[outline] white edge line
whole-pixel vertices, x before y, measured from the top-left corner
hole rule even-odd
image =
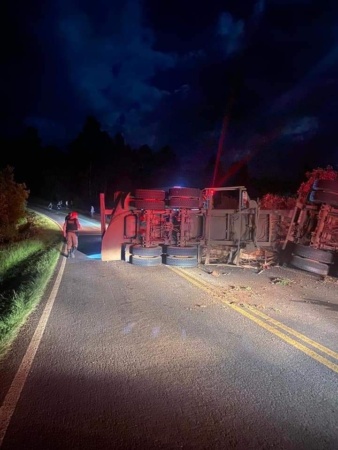
[[[1,447],[12,416],[18,402],[26,380],[42,338],[50,314],[60,285],[66,262],[66,259],[64,258],[50,295],[33,336],[31,341],[24,356],[20,366],[14,378],[3,402],[0,408],[0,447]]]

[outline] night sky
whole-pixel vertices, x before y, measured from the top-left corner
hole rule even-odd
[[[338,169],[337,133],[338,97],[338,2],[321,0],[211,0],[198,2],[190,0],[136,0],[122,1],[94,0],[19,1],[6,0],[2,2],[1,101],[1,135],[16,136],[27,124],[37,127],[43,143],[62,146],[76,137],[88,115],[94,115],[111,135],[122,132],[127,142],[134,147],[147,143],[155,150],[166,144],[187,161],[202,162],[217,152],[222,126],[225,122],[225,137],[221,157],[227,163],[247,161],[253,173],[285,174],[306,168],[331,165]]]

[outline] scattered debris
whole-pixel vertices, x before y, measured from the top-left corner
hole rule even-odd
[[[286,286],[288,286],[295,282],[287,278],[277,277],[273,277],[271,278],[270,279],[271,283],[274,284]]]
[[[233,290],[240,291],[247,290],[245,291],[250,291],[253,289],[249,286],[238,286],[230,285],[229,288]]]
[[[216,270],[215,270],[211,272],[211,275],[215,277],[219,277],[220,276],[220,272],[219,272]]]
[[[253,265],[261,269],[268,269],[272,266],[278,265],[278,255],[276,251],[271,250],[271,251],[263,249],[256,249],[253,251],[249,251],[245,249],[241,249],[240,257],[241,259],[240,261],[241,265],[246,265],[250,263],[252,268]]]

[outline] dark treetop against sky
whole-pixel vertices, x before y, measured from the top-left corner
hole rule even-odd
[[[168,143],[180,155],[202,159],[216,153],[224,116],[227,120],[223,153],[231,160],[253,160],[257,170],[263,163],[271,172],[275,166],[289,168],[293,160],[310,165],[337,165],[338,59],[338,1],[312,0],[118,0],[62,0],[48,1],[6,0],[1,3],[2,29],[1,76],[1,134],[17,134],[23,125],[32,125],[38,128],[43,143],[61,145],[76,137],[88,115],[94,115],[111,135],[122,131],[127,142],[134,147],[147,143],[155,150]]]

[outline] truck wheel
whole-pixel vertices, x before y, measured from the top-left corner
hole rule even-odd
[[[197,258],[193,257],[188,257],[174,256],[166,255],[165,260],[165,264],[172,266],[181,267],[195,267],[199,264]]]
[[[136,189],[135,192],[135,197],[141,199],[149,199],[164,200],[165,198],[165,191],[163,190],[140,189]]]
[[[166,254],[170,256],[182,256],[189,257],[194,256],[192,257],[197,257],[198,251],[198,247],[196,246],[187,246],[183,247],[175,246],[168,246],[166,250]]]
[[[160,256],[146,257],[134,255],[130,255],[130,263],[134,265],[143,266],[157,266],[161,264],[162,264],[162,257]]]
[[[332,193],[338,194],[338,180],[328,180],[318,179],[320,180],[315,180],[312,187],[313,190],[320,190]]]
[[[329,270],[329,266],[326,264],[315,261],[298,256],[294,255],[293,255],[290,261],[290,264],[295,267],[300,269],[320,275],[325,276],[328,274]]]
[[[196,188],[170,188],[169,191],[169,197],[182,197],[199,198],[201,194],[201,190]]]
[[[134,202],[135,202],[135,206],[137,209],[156,210],[160,210],[165,209],[165,204],[163,200],[153,200],[149,199],[145,200],[141,199],[135,199]]]
[[[162,253],[162,247],[158,246],[144,247],[140,245],[134,245],[130,247],[130,252],[132,255],[141,256],[146,256],[144,257],[151,256],[160,256]]]
[[[321,204],[322,203],[327,204],[331,206],[337,206],[338,208],[338,194],[331,193],[317,190],[317,191],[313,190],[310,194],[309,201],[317,204]]]
[[[323,263],[330,264],[333,262],[333,255],[331,252],[319,249],[316,249],[312,247],[298,244],[296,244],[293,250],[293,254],[296,255]]]

